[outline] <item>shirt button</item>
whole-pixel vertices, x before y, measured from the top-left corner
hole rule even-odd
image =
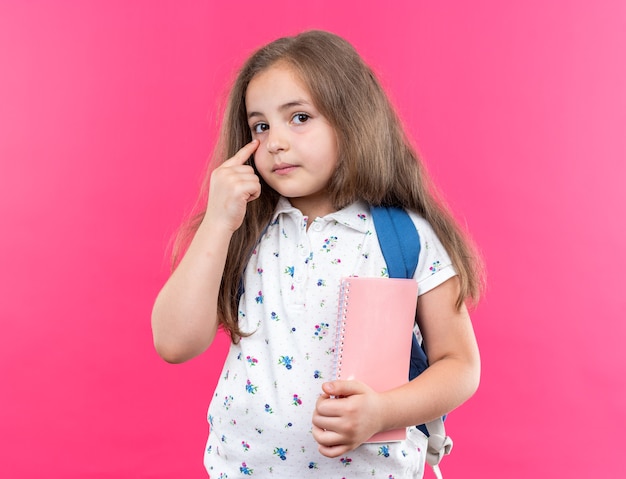
[[[321,231],[323,226],[322,225],[320,222],[315,222],[312,226],[314,230],[318,232]]]

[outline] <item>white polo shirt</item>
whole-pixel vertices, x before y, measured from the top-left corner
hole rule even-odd
[[[409,428],[407,441],[384,444],[366,444],[339,458],[330,459],[320,454],[311,432],[312,413],[323,383],[332,379],[332,370],[339,281],[341,277],[354,275],[375,277],[388,276],[368,206],[359,202],[312,222],[307,230],[308,218],[281,197],[273,218],[252,255],[244,275],[245,291],[240,301],[239,322],[242,330],[254,334],[231,346],[209,410],[210,433],[205,454],[205,465],[212,479],[222,479],[247,476],[350,478],[375,477],[390,479],[421,477],[425,457],[426,439],[416,428]],[[417,214],[410,213],[419,233],[421,248],[416,278],[420,295],[427,292],[456,274],[449,257],[428,223]]]

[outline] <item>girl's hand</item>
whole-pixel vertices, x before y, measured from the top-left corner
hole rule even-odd
[[[319,453],[332,459],[355,449],[380,430],[381,426],[378,420],[381,416],[380,411],[383,406],[381,395],[377,393],[368,386],[358,381],[338,380],[322,384],[323,394],[318,398],[313,416],[313,436],[319,445]]]
[[[214,221],[220,222],[228,231],[233,232],[241,226],[246,211],[247,203],[260,197],[261,189],[260,181],[252,166],[246,163],[259,145],[259,140],[254,140],[242,148],[232,157],[227,160],[212,172],[211,176],[208,203],[206,217],[210,217]]]

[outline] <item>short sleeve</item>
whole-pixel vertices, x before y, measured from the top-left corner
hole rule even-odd
[[[418,295],[421,295],[435,288],[457,274],[451,261],[450,257],[428,221],[415,212],[409,212],[410,216],[416,227],[419,234],[421,246],[417,269],[414,278],[418,283]]]

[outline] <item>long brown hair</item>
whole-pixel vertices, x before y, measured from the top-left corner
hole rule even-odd
[[[257,50],[243,65],[230,92],[223,119],[220,137],[214,153],[213,166],[217,166],[230,157],[252,139],[245,106],[245,94],[250,81],[259,73],[278,63],[290,67],[307,88],[316,107],[333,126],[337,135],[339,156],[337,168],[327,187],[335,209],[340,209],[359,199],[373,205],[395,205],[416,211],[429,221],[451,258],[460,280],[460,292],[456,303],[459,308],[468,299],[478,301],[482,287],[481,262],[472,244],[458,226],[434,189],[417,155],[405,135],[403,126],[373,72],[349,43],[336,35],[322,31],[308,31],[293,37],[280,38]],[[261,178],[262,190],[260,198],[248,204],[243,225],[232,235],[218,299],[218,314],[221,324],[235,342],[243,335],[238,326],[238,301],[241,279],[248,259],[263,229],[270,220],[279,197]],[[174,252],[175,261],[197,229],[206,211],[205,203],[203,209],[181,228],[178,245]],[[205,179],[201,197],[206,198],[210,170]]]

